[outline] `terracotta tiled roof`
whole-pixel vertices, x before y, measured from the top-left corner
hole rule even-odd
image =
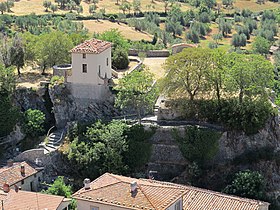
[[[5,200],[4,201],[4,209],[7,210],[46,210],[44,209],[51,210],[56,210],[63,201],[65,197],[59,196],[51,195],[33,192],[24,191],[20,190],[16,192],[12,189],[7,195]]]
[[[7,196],[7,193],[4,193],[4,192],[0,190],[0,201],[5,200],[6,200]],[[0,204],[1,206],[1,202]]]
[[[73,48],[70,52],[75,53],[91,53],[98,54],[102,52],[112,46],[112,43],[106,41],[95,39],[90,39],[92,40],[87,40],[84,42]]]
[[[32,166],[25,162],[16,162],[18,163],[13,163],[13,165],[9,167],[6,167],[0,168],[0,189],[2,189],[3,185],[5,182],[11,186],[27,178],[28,177],[33,175],[39,172],[39,171],[32,167]],[[20,170],[22,165],[25,167],[25,173],[26,174],[22,175]]]
[[[268,206],[269,204],[265,202],[228,195],[208,190],[183,185],[144,179],[136,179],[112,174],[106,173],[90,183],[91,189],[88,190],[82,189],[75,193],[73,197],[79,200],[85,200],[97,203],[101,203],[109,205],[132,209],[147,209],[149,210],[154,209],[159,210],[168,208],[172,204],[181,197],[183,197],[183,209],[188,210],[258,210],[261,205]],[[137,192],[135,196],[132,196],[130,189],[130,182],[137,181]]]
[[[185,191],[172,186],[165,185],[152,183],[146,180],[140,180],[106,173],[91,183],[91,190],[86,190],[82,189],[74,194],[74,198],[79,199],[83,199],[92,201],[100,203],[108,203],[109,205],[120,206],[125,208],[134,209],[165,209],[172,204],[181,197]],[[137,191],[135,195],[131,193],[130,189],[130,185],[132,181],[137,181]]]

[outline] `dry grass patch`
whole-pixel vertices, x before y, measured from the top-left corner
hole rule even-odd
[[[154,74],[155,79],[157,80],[164,77],[165,73],[165,71],[163,67],[163,65],[165,62],[167,58],[163,57],[164,58],[154,57],[152,58],[145,58],[144,62],[143,62],[148,68],[151,73]]]
[[[41,75],[42,71],[38,69],[33,69],[32,67],[28,66],[23,69],[21,69],[21,75],[19,78],[17,75],[16,83],[17,81],[17,86],[21,87],[32,88],[37,88],[40,86],[40,82],[43,81],[50,79],[52,75],[52,69],[50,69],[46,70],[46,75]]]
[[[135,41],[145,39],[143,40],[151,41],[153,37],[153,36],[147,33],[143,32],[136,31],[131,27],[125,24],[119,24],[115,23],[105,20],[103,20],[99,22],[95,20],[85,20],[83,21],[82,21],[84,25],[89,31],[91,33],[101,33],[107,30],[113,29],[114,28],[118,29],[125,38],[128,39]]]
[[[252,11],[257,12],[268,9],[275,9],[279,7],[279,4],[274,2],[266,1],[265,4],[258,4],[257,5],[256,0],[236,0],[234,4],[234,9],[229,10],[224,9],[224,11],[232,13],[234,10],[235,9],[241,9],[239,10],[246,9],[250,9]],[[220,3],[223,1],[221,0],[216,1],[219,3]]]
[[[48,14],[43,6],[43,4],[44,0],[20,0],[15,2],[15,5],[12,9],[13,12],[8,14],[19,15],[27,15],[32,13],[41,14]],[[163,12],[164,10],[164,3],[161,1],[155,1],[155,3],[152,3],[151,0],[141,0],[141,11],[154,11]],[[108,13],[118,13],[123,12],[119,9],[119,5],[116,5],[116,0],[100,0],[98,4],[96,5],[98,6],[97,11],[102,8],[105,8],[107,14]],[[83,1],[82,0],[81,4],[83,7],[83,11],[82,16],[86,16],[90,15],[89,10],[89,4]],[[182,10],[187,10],[192,7],[184,3],[179,3]],[[67,13],[70,11],[58,10],[55,14],[60,14]],[[132,0],[128,0],[128,2],[132,3],[134,1]],[[53,3],[55,3],[55,1],[53,0],[49,0]],[[5,0],[0,0],[0,2],[7,1]],[[133,12],[133,9],[131,9],[131,12]]]

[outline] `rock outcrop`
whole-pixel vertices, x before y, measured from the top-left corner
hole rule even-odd
[[[102,119],[109,120],[113,117],[117,116],[121,113],[114,107],[114,104],[112,98],[107,98],[109,99],[102,102],[88,99],[80,99],[74,98],[71,94],[70,90],[66,84],[55,85],[49,88],[49,92],[51,100],[53,104],[53,110],[56,122],[56,126],[59,128],[66,127],[67,122],[74,121],[78,121],[91,122],[98,119]]]

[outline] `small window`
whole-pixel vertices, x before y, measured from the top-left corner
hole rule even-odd
[[[99,73],[101,70],[101,66],[99,64]]]
[[[21,185],[24,185],[24,180],[22,180],[21,183]]]
[[[107,65],[108,67],[109,65],[109,58],[106,59]]]
[[[38,177],[37,176],[37,174],[34,174],[34,178]]]
[[[99,210],[99,207],[92,207],[91,205],[90,210]]]
[[[82,71],[83,73],[87,73],[87,64],[82,64]]]
[[[83,59],[87,58],[86,57],[86,54],[84,52],[82,55]]]

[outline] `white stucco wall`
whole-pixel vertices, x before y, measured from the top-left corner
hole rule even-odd
[[[66,208],[68,210],[69,205],[71,201],[63,201],[59,206],[57,209],[58,210],[64,210]]]
[[[111,48],[106,49],[106,50],[99,54],[88,53],[86,54],[86,58],[83,58],[83,53],[72,53],[72,75],[68,77],[67,82],[69,82],[75,84],[87,84],[98,85],[105,84],[103,80],[99,78],[98,74],[100,65],[101,75],[103,78],[107,72],[107,78],[111,78],[112,74],[111,65]],[[82,64],[87,64],[87,73],[83,73],[82,68]],[[108,59],[108,66],[107,63],[107,57]]]
[[[181,198],[179,199],[166,209],[167,210],[175,210],[175,207],[176,203],[179,203],[179,209],[182,210],[183,208],[183,199]]]
[[[30,191],[32,191],[31,188],[31,184],[30,184],[32,181],[33,191],[34,191],[38,191],[38,187],[40,183],[39,180],[43,181],[43,172],[41,171],[36,174],[36,178],[35,175],[30,176],[24,179],[24,181],[23,185],[21,181],[11,186],[11,188],[14,188],[14,185],[18,185],[16,186],[21,187],[21,190]]]

